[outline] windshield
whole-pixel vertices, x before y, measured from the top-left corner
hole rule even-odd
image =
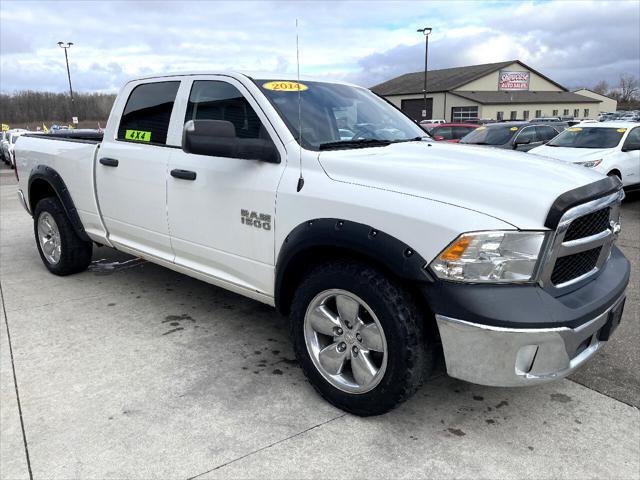
[[[482,126],[471,132],[462,139],[459,143],[468,144],[495,145],[503,145],[509,142],[512,137],[520,128],[516,126],[511,126],[506,125],[502,126],[488,127]]]
[[[546,146],[557,147],[586,148],[611,148],[617,146],[622,138],[626,130],[625,128],[604,128],[582,127],[572,127],[567,129],[550,141]]]
[[[330,83],[306,81],[299,84],[295,82],[264,79],[254,81],[278,112],[296,139],[300,136],[299,124],[302,131],[302,146],[307,149],[318,150],[331,146],[354,148],[358,145],[369,146],[383,145],[391,142],[412,140],[426,135],[422,129],[402,113],[385,101],[366,89],[352,86]],[[300,120],[298,96],[300,94]]]

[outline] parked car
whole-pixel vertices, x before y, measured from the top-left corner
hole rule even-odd
[[[444,124],[437,124],[426,129],[427,133],[436,141],[444,141],[453,143],[457,143],[462,138],[480,126],[476,124],[452,123],[446,123]]]
[[[5,148],[5,143],[8,142],[8,131],[3,131],[1,132],[0,141],[0,161],[1,159],[3,163],[9,164],[9,161],[4,152]]]
[[[18,194],[26,210],[33,216],[35,243],[45,267],[55,275],[67,275],[87,269],[95,244],[116,248],[272,306],[288,316],[294,351],[305,375],[324,399],[357,416],[385,413],[411,395],[428,375],[442,348],[448,374],[467,381],[496,386],[534,385],[570,375],[607,341],[620,321],[631,265],[614,244],[619,227],[619,207],[623,194],[620,181],[580,167],[497,149],[474,149],[430,141],[413,121],[365,88],[336,82],[259,77],[227,72],[142,78],[127,83],[117,96],[102,140],[27,134],[16,144]],[[350,140],[341,140],[336,117],[339,113],[346,121],[340,126],[355,133]]]
[[[640,189],[640,124],[628,122],[608,122],[604,123],[589,123],[569,128],[545,145],[532,149],[530,153],[544,156],[579,164],[607,175],[619,177],[627,190]]]
[[[544,124],[528,122],[506,122],[502,123],[490,124],[481,126],[470,133],[460,140],[459,144],[468,144],[488,146],[499,148],[516,150],[521,151],[527,151],[548,141],[555,137],[562,129],[561,124],[557,123],[549,124]]]
[[[442,119],[427,119],[419,122],[420,125],[433,124],[442,124],[447,123],[446,120]]]
[[[15,145],[18,137],[28,132],[28,130],[24,129],[13,129],[6,132],[6,137],[1,146],[2,150],[2,158],[4,162],[13,168],[14,166],[14,157],[13,157]]]
[[[562,117],[539,117],[530,120],[531,123],[547,123],[560,122],[565,121],[560,118]]]

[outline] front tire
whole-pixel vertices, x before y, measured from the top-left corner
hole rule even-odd
[[[38,202],[34,211],[34,232],[39,253],[44,264],[51,273],[62,276],[84,271],[90,265],[92,254],[92,242],[82,241],[73,228],[59,200],[54,197],[47,197]]]
[[[418,388],[433,365],[431,343],[425,339],[423,318],[411,296],[391,278],[379,270],[364,263],[344,260],[332,262],[317,268],[304,279],[295,293],[291,310],[290,329],[297,358],[307,378],[321,396],[340,409],[361,416],[379,415],[388,412],[411,396]]]

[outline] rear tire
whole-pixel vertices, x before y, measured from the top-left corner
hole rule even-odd
[[[38,202],[34,211],[34,231],[37,247],[41,258],[45,266],[51,273],[62,276],[80,272],[86,270],[92,259],[92,242],[88,242],[81,239],[74,230],[58,198],[54,197],[47,197]]]
[[[433,347],[424,334],[424,320],[410,294],[383,272],[364,263],[346,260],[330,262],[315,269],[304,279],[295,293],[291,308],[290,327],[295,353],[308,380],[322,397],[340,409],[356,415],[368,416],[386,413],[410,397],[419,387],[433,365]],[[363,363],[367,366],[363,375]]]

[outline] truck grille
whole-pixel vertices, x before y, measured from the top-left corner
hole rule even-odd
[[[553,284],[556,285],[562,284],[579,277],[589,272],[594,269],[600,254],[602,247],[597,247],[583,252],[558,258],[554,267],[551,278]]]
[[[609,228],[610,216],[610,208],[607,207],[577,218],[570,225],[564,237],[564,242],[587,237],[597,234],[604,231]]]
[[[540,282],[545,289],[553,290],[560,294],[570,288],[576,288],[600,270],[608,258],[615,239],[612,225],[619,221],[619,206],[624,194],[620,191],[604,197],[584,203],[568,210],[562,217],[550,244],[548,254],[540,275]]]

